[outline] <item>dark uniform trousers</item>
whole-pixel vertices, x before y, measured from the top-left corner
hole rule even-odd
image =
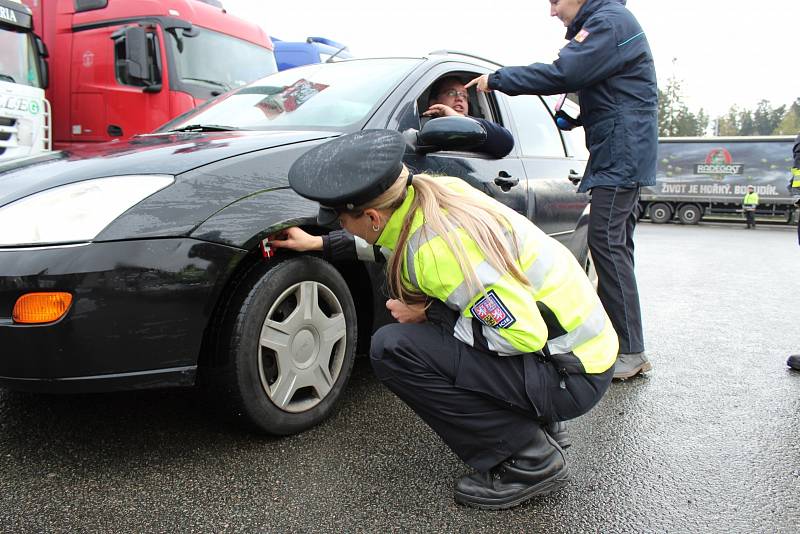
[[[554,364],[535,354],[504,356],[474,348],[453,337],[452,324],[430,321],[418,324],[388,324],[373,334],[371,349],[371,363],[378,378],[420,416],[465,463],[483,473],[523,448],[533,439],[536,427],[542,423],[572,419],[589,411],[601,398],[611,382],[613,367],[602,374],[560,374]]]
[[[638,215],[639,187],[615,187],[595,186],[591,192],[591,204],[588,234],[588,243],[598,277],[598,295],[618,335],[620,353],[635,353],[644,351],[643,332],[638,289],[634,272],[634,248],[633,235]]]

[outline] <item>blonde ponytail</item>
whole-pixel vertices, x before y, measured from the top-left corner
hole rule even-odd
[[[474,294],[485,289],[468,257],[467,251],[455,230],[460,229],[469,235],[484,255],[487,262],[500,274],[508,273],[523,285],[530,286],[530,282],[518,264],[519,253],[510,221],[490,204],[475,196],[454,191],[428,175],[418,174],[413,176],[414,199],[404,219],[395,249],[388,266],[387,278],[391,295],[406,303],[422,303],[428,298],[416,289],[408,287],[403,281],[403,262],[406,256],[405,252],[415,211],[421,210],[426,227],[422,231],[429,231],[442,238],[455,257],[470,289]],[[405,168],[398,179],[386,192],[367,204],[352,210],[359,213],[368,208],[391,210],[397,209],[405,199],[408,172]]]

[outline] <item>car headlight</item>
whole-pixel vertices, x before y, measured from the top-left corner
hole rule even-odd
[[[175,177],[164,175],[128,175],[94,179],[60,186],[40,192],[10,203],[0,209],[0,246],[69,243],[90,241],[120,215],[149,196],[173,183]]]

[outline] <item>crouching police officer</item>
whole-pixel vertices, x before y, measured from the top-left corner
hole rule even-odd
[[[377,377],[423,418],[462,460],[477,471],[456,481],[455,501],[469,506],[491,509],[508,508],[563,487],[570,476],[563,451],[557,440],[560,422],[585,414],[600,400],[611,382],[618,346],[617,336],[589,280],[571,252],[519,214],[455,178],[410,174],[401,161],[406,146],[401,133],[385,130],[370,130],[346,135],[316,147],[299,158],[289,171],[289,184],[301,196],[320,202],[320,223],[338,219],[344,230],[320,238],[293,227],[272,245],[301,251],[320,250],[330,259],[373,257],[376,250],[383,250],[388,258],[387,279],[392,298],[386,304],[397,322],[378,329],[372,338],[371,361]]]

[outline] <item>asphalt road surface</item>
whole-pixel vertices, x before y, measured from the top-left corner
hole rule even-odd
[[[206,397],[193,390],[59,397],[0,392],[0,532],[686,532],[795,533],[800,531],[800,373],[785,368],[787,354],[800,351],[800,250],[795,229],[704,224],[695,226],[641,224],[637,231],[637,269],[643,304],[648,352],[655,369],[646,377],[614,384],[595,410],[570,424],[574,446],[566,452],[574,478],[565,490],[506,512],[484,512],[460,507],[452,501],[452,482],[468,470],[419,419],[373,377],[367,360],[359,360],[341,409],[330,421],[301,435],[276,440],[249,435],[215,413]]]

